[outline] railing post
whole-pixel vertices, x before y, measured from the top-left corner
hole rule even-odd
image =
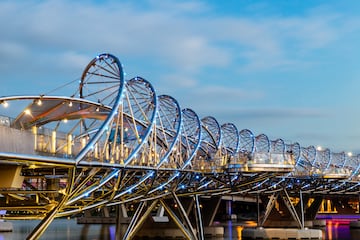
[[[38,127],[34,126],[32,127],[32,131],[34,135],[34,150],[37,151],[37,135],[38,133],[37,128]]]
[[[72,154],[72,136],[73,135],[69,134],[67,136],[67,154],[70,155]]]
[[[54,154],[56,153],[56,131],[52,131],[51,140],[51,153]]]

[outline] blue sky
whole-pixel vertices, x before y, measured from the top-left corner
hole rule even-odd
[[[128,78],[140,76],[151,82],[159,94],[169,94],[178,100],[182,108],[192,108],[201,118],[210,115],[215,117],[220,123],[232,122],[240,129],[248,128],[256,134],[265,133],[272,139],[282,138],[287,142],[298,142],[305,147],[310,145],[327,147],[334,151],[345,151],[360,152],[360,112],[359,105],[360,73],[360,1],[313,1],[307,0],[245,1],[164,1],[160,0],[138,1],[0,1],[0,78],[1,84],[0,95],[35,94],[47,93],[59,86],[79,78],[86,64],[98,53],[109,52],[117,56],[123,64]],[[71,95],[71,89],[61,94]]]

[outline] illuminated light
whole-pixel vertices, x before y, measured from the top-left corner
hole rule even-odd
[[[352,158],[353,154],[352,152],[348,152],[347,154],[350,158],[351,156]]]
[[[5,109],[6,108],[9,106],[9,105],[7,101],[2,101],[1,103]]]
[[[316,150],[317,149],[319,152],[320,150],[321,152],[322,148],[321,146],[317,146]]]
[[[69,102],[69,107],[72,107],[73,105],[72,101]]]
[[[62,120],[64,121],[62,122],[67,123],[68,121],[68,119],[66,118]]]
[[[97,107],[96,110],[96,112],[99,112],[99,107]]]
[[[36,165],[34,164],[32,164],[28,167],[31,169],[35,169],[36,167]]]
[[[41,99],[38,99],[36,102],[37,105],[40,106],[42,105],[42,103]]]
[[[30,115],[31,113],[30,109],[25,109],[24,112],[25,114]]]

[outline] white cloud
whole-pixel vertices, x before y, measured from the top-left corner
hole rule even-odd
[[[15,42],[1,41],[0,39],[0,56],[2,56],[2,60],[0,60],[0,68],[4,71],[8,68],[12,68],[12,66],[17,65],[20,63],[16,61],[19,57],[24,59],[27,55],[27,50],[22,45]]]
[[[81,54],[74,52],[70,51],[70,52],[59,53],[59,56],[57,60],[57,64],[59,64],[59,67],[63,67],[65,69],[69,69],[81,70],[85,69],[85,68],[90,61],[89,57],[87,55]]]
[[[181,76],[177,74],[163,74],[159,80],[159,86],[155,86],[159,89],[166,89],[173,92],[177,89],[187,89],[195,87],[198,87],[199,81],[195,79],[190,76],[185,76],[183,75]]]
[[[250,70],[256,70],[270,69],[274,67],[283,68],[298,66],[310,62],[305,58],[314,50],[326,47],[338,38],[341,32],[343,15],[327,13],[318,17],[316,11],[303,18],[292,17],[276,18],[272,17],[256,19],[247,17],[232,17],[214,16],[210,19],[203,13],[212,11],[211,7],[202,2],[177,2],[149,1],[147,8],[138,7],[131,2],[107,2],[107,5],[97,4],[87,4],[70,1],[46,1],[23,4],[16,2],[9,2],[1,3],[1,13],[0,17],[2,29],[5,29],[3,37],[9,41],[18,41],[24,48],[40,51],[57,50],[54,52],[98,52],[102,50],[119,53],[125,56],[144,57],[161,62],[176,69],[185,74],[193,74],[199,72],[208,67],[226,68],[237,60],[242,59],[246,63],[238,68]]]

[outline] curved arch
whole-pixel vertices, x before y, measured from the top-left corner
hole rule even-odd
[[[305,148],[303,146],[301,149],[301,157],[304,158],[305,162],[307,162],[308,165],[312,166],[316,158],[316,154],[317,152],[314,146],[310,146]]]
[[[284,153],[285,151],[285,144],[283,140],[281,139],[275,139],[277,140],[272,140],[270,144],[271,144],[270,149],[271,152],[274,153]]]
[[[206,160],[211,160],[217,152],[218,151],[221,139],[221,129],[219,124],[215,118],[210,116],[208,116],[202,119],[201,118],[202,136],[200,148],[199,157]]]
[[[151,137],[151,141],[149,141],[149,149],[153,149],[153,152],[158,156],[158,161],[157,168],[159,168],[163,163],[168,161],[169,156],[173,150],[174,146],[178,140],[180,133],[181,122],[182,116],[180,107],[178,103],[175,99],[170,96],[166,95],[160,95],[158,98],[158,107],[155,127],[156,131],[152,131],[153,136]]]
[[[111,106],[112,110],[108,116],[94,136],[90,139],[88,143],[81,151],[76,157],[76,162],[78,163],[84,158],[86,154],[94,148],[94,146],[108,128],[111,122],[114,118],[120,105],[125,83],[124,77],[124,73],[120,62],[117,57],[110,54],[101,54],[93,59],[87,66],[85,69],[81,79],[81,92],[83,91],[83,87],[86,79],[94,72],[105,70],[112,73],[111,78],[107,75],[99,75],[100,79],[106,82],[104,79],[115,79],[115,83],[113,83],[114,80],[110,81],[114,89],[110,95],[108,93],[106,98],[107,100],[109,96],[113,96],[113,100],[104,103],[114,104]],[[81,98],[85,98],[85,94],[80,94]],[[89,96],[93,96],[93,94]]]
[[[329,149],[327,148],[323,150],[316,149],[316,155],[315,160],[313,166],[316,174],[323,174],[324,172],[324,171],[328,170],[331,159],[331,153]]]
[[[239,132],[240,146],[239,151],[242,152],[249,153],[253,153],[255,148],[255,139],[253,133],[248,129],[244,129]]]
[[[124,82],[124,75],[121,63],[120,62],[117,57],[108,53],[104,53],[97,56],[92,60],[89,63],[85,68],[81,77],[79,88],[79,98],[87,99],[91,101],[100,103],[104,105],[113,107],[115,102],[117,98],[121,93],[119,90],[123,88]]]
[[[255,152],[260,153],[269,153],[270,151],[270,142],[268,136],[264,134],[261,134],[255,137]]]
[[[296,142],[297,143],[290,144],[286,144],[285,147],[286,152],[292,154],[292,155],[293,156],[296,166],[300,158],[301,154],[301,149],[300,144]]]
[[[221,132],[222,138],[221,145],[227,153],[231,155],[235,155],[239,150],[239,143],[240,139],[238,130],[236,126],[234,124],[230,123],[226,123],[221,126]]]
[[[181,134],[181,140],[180,155],[183,160],[183,163],[180,169],[185,169],[191,162],[194,157],[200,146],[202,135],[201,126],[201,122],[199,118],[195,112],[188,108],[182,109],[183,118]]]
[[[124,94],[124,99],[121,106],[120,113],[126,114],[129,117],[124,117],[124,121],[122,126],[127,133],[128,137],[127,148],[129,152],[128,156],[124,160],[125,165],[131,164],[135,165],[140,163],[136,162],[132,162],[142,147],[149,136],[155,123],[158,104],[155,90],[149,82],[143,78],[139,77],[135,77],[126,82],[126,90]]]

